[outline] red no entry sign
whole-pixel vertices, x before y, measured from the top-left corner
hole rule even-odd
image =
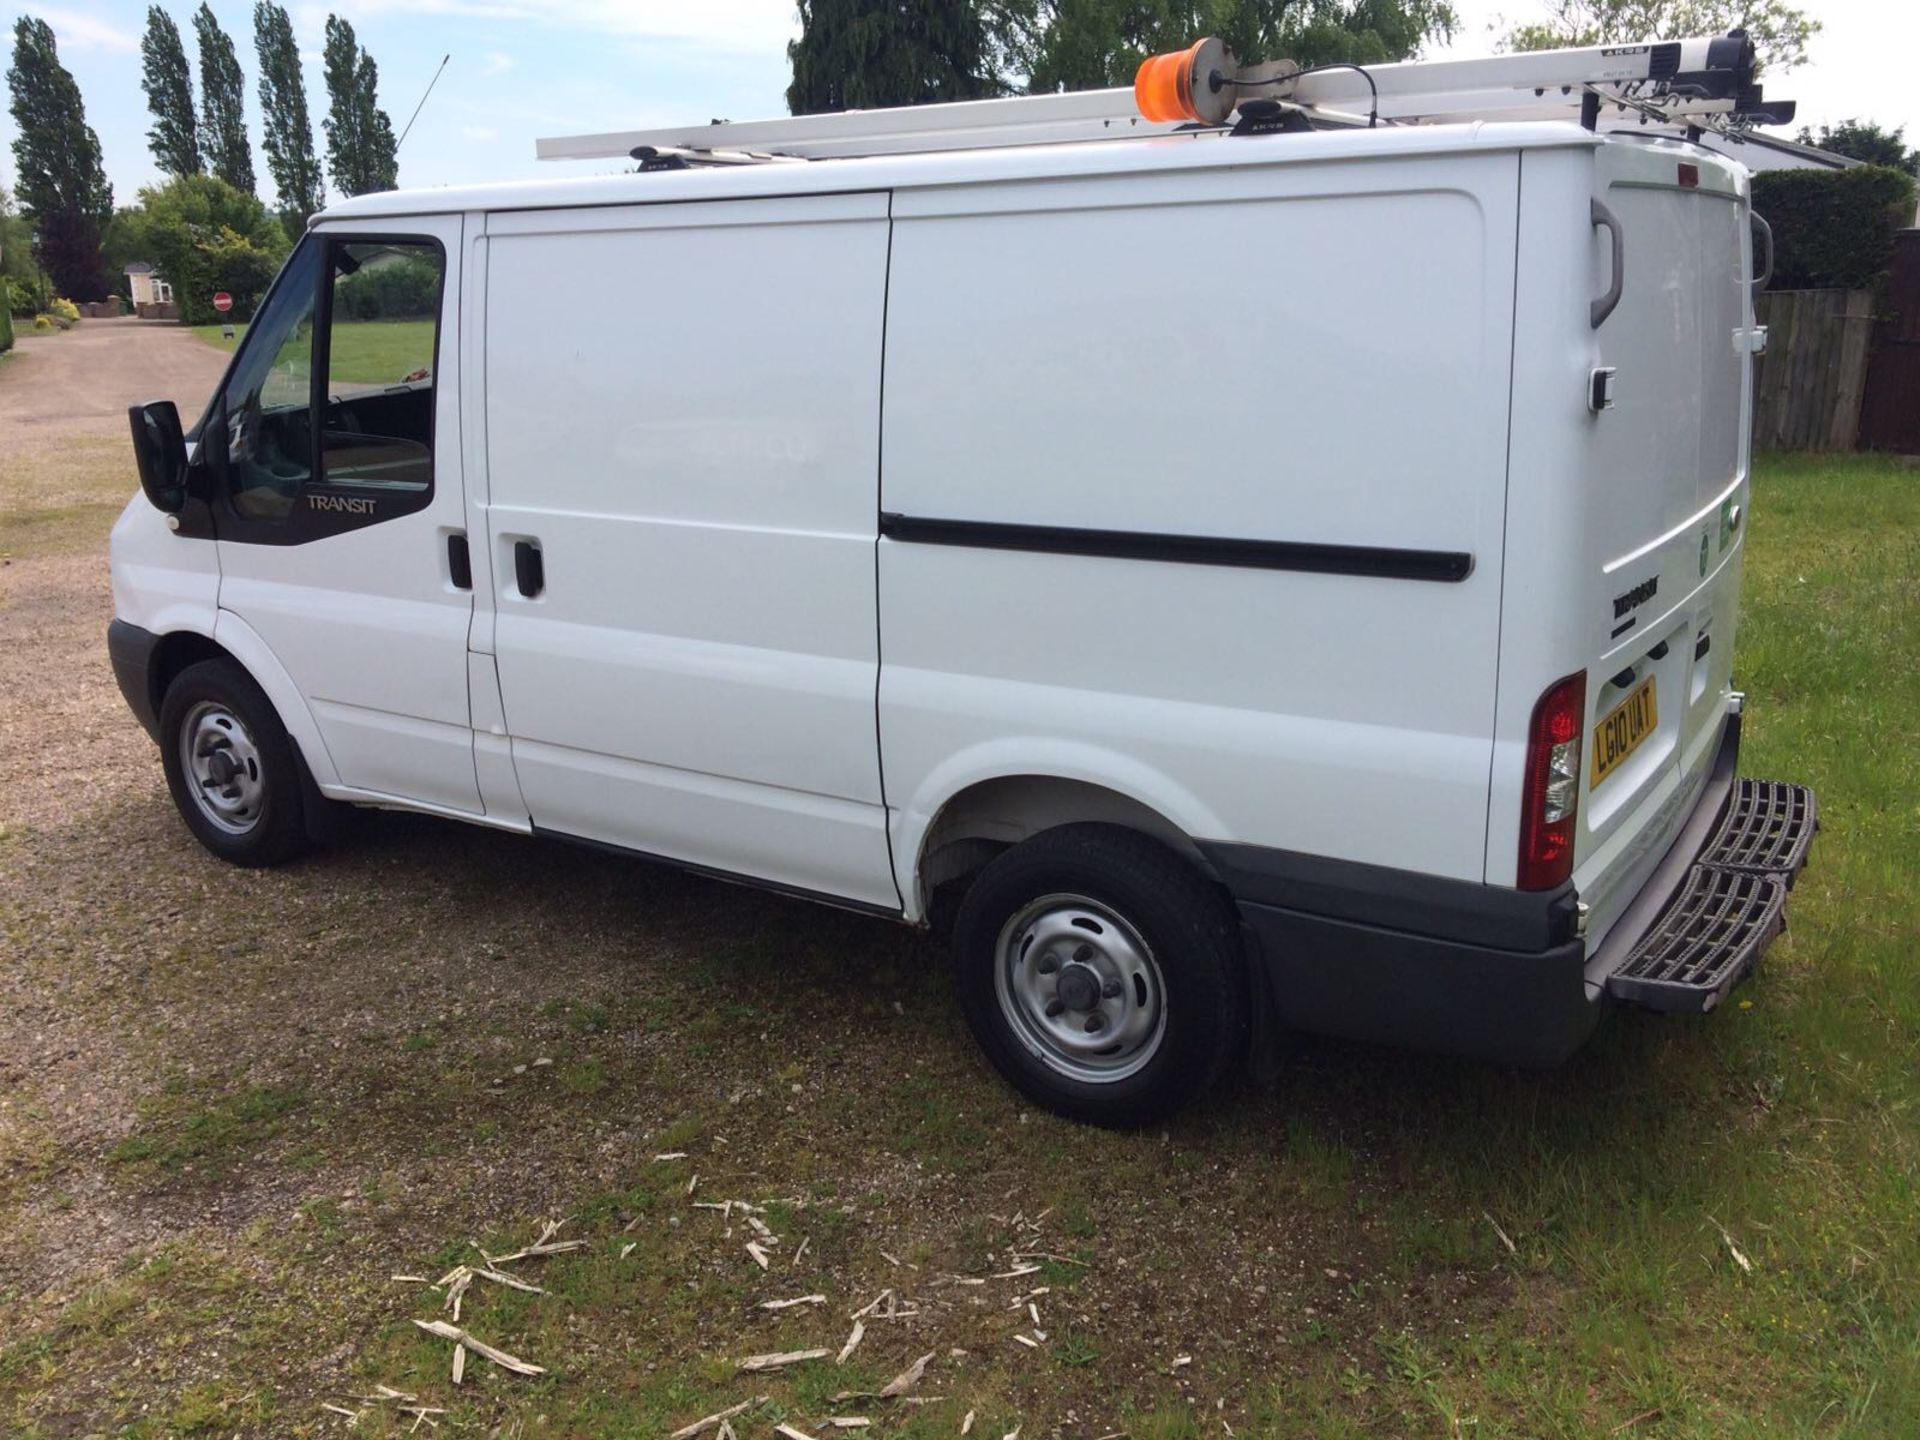
[[[233,305],[232,296],[227,292],[222,291],[214,294],[211,301],[213,307],[217,312],[224,313],[230,311]]]

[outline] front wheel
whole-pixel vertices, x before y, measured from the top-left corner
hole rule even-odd
[[[222,859],[244,866],[269,866],[291,858],[307,847],[302,777],[295,748],[268,699],[251,677],[232,660],[212,659],[189,666],[171,682],[162,701],[159,739],[169,789],[185,823],[202,845]]]
[[[1074,824],[1045,832],[1001,854],[980,873],[961,903],[953,935],[960,1002],[976,1039],[1005,1077],[1036,1102],[1071,1118],[1114,1127],[1138,1126],[1165,1116],[1216,1086],[1244,1048],[1248,1007],[1245,959],[1233,913],[1224,898],[1178,855],[1145,835],[1108,825]]]

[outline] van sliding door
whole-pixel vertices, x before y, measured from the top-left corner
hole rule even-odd
[[[493,644],[515,771],[534,826],[876,907],[898,909],[887,846],[875,730],[877,667],[875,572],[881,348],[888,240],[887,195],[872,194],[503,214],[489,217],[485,348],[489,526],[496,609]]]

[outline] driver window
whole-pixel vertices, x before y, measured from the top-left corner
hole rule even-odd
[[[364,494],[417,494],[431,490],[435,347],[444,266],[439,246],[422,240],[337,243],[332,252],[324,416],[320,436],[322,483],[328,489]]]
[[[233,508],[242,516],[265,521],[287,517],[312,470],[311,415],[314,308],[322,242],[309,237],[291,259],[268,300],[249,327],[248,339],[225,392],[227,424],[226,447]]]

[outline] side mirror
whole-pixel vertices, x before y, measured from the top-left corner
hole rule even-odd
[[[129,414],[133,445],[142,490],[156,509],[168,514],[179,513],[187,502],[187,457],[183,431],[176,405],[171,401],[158,401],[130,407]]]

